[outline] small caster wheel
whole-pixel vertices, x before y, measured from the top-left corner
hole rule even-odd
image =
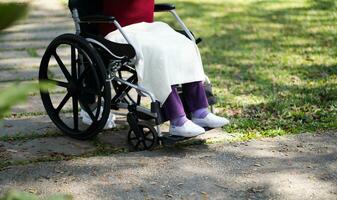
[[[158,144],[158,136],[157,132],[153,127],[151,124],[142,121],[138,123],[138,128],[140,132],[141,133],[136,133],[136,130],[133,130],[131,127],[128,133],[128,141],[131,146],[137,151],[140,151],[149,150],[157,146]]]

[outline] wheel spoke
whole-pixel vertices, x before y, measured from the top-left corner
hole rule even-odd
[[[53,55],[55,58],[62,71],[65,76],[66,79],[70,82],[72,80],[71,76],[68,71],[66,67],[56,52],[56,50]]]
[[[60,103],[58,107],[56,109],[57,113],[61,113],[60,112],[65,105],[67,103],[71,96],[68,92],[66,95]]]
[[[78,82],[81,83],[84,79],[87,73],[88,74],[90,70],[90,68],[88,67],[86,67],[83,72],[79,75]]]
[[[77,80],[77,70],[76,65],[77,67],[76,63],[77,65],[76,56],[76,50],[74,46],[71,46],[71,66],[72,76],[74,80]]]
[[[147,144],[146,146],[145,138],[144,129],[139,127],[140,128],[142,140],[140,141],[143,145],[146,150],[147,148]]]
[[[100,97],[98,99],[96,112],[95,117],[97,119],[98,119],[101,112],[101,105],[102,101]]]
[[[78,130],[78,98],[75,96],[72,97],[73,101],[73,110],[74,126],[74,130]]]
[[[69,83],[64,82],[60,81],[59,81],[48,79],[49,82],[53,83],[58,86],[65,88],[69,88]]]
[[[145,141],[146,140],[142,140],[142,143],[145,149],[149,148],[148,147]]]
[[[139,139],[136,145],[135,144],[136,149],[138,149],[140,144],[141,144],[141,141]]]
[[[93,122],[96,122],[96,119],[93,113],[87,104],[82,104],[82,105],[87,113],[89,114],[89,116]]]

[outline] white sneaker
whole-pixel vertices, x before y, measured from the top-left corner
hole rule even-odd
[[[103,129],[105,130],[107,129],[111,129],[115,127],[116,127],[115,121],[116,117],[113,113],[110,112],[108,119]],[[89,115],[85,110],[81,109],[80,114],[80,115],[82,118],[82,122],[87,125],[91,125],[92,124],[92,120]],[[99,118],[100,117],[102,116],[103,108],[104,107],[101,107],[100,112]],[[97,109],[96,108],[93,112],[93,114],[95,114]]]
[[[170,134],[175,136],[188,137],[194,137],[199,135],[203,133],[205,133],[205,129],[193,123],[193,122],[189,120],[185,122],[183,126],[176,126],[170,125]]]
[[[196,124],[202,127],[207,128],[218,128],[229,124],[230,122],[229,120],[223,117],[221,117],[217,116],[212,113],[209,113],[206,117],[201,119],[202,118],[192,118],[192,121]]]

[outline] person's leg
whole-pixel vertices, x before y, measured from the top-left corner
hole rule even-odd
[[[192,137],[196,136],[205,132],[205,130],[191,121],[187,119],[184,109],[184,108],[176,88],[175,86],[172,86],[172,91],[171,93],[165,102],[162,107],[162,110],[166,118],[170,120],[170,133],[173,135],[187,137]]]
[[[217,116],[212,113],[209,112],[208,108],[208,104],[207,97],[205,91],[205,89],[202,82],[193,82],[191,83],[184,84],[182,85],[183,89],[183,97],[187,105],[186,104],[189,113],[190,111],[192,115],[192,121],[196,124],[202,127],[214,128],[221,127],[227,124],[229,124],[229,120],[225,118]]]
[[[205,91],[205,89],[202,82],[198,80],[198,82],[187,83],[182,85],[183,95],[184,100],[186,103],[187,108],[187,112],[191,112],[193,118],[194,117],[202,118],[206,117],[209,112],[208,109],[209,104],[208,103]]]
[[[177,88],[174,86],[172,86],[172,91],[169,96],[165,102],[162,107],[165,117],[170,120],[170,122],[174,125],[178,126],[182,126],[187,120],[185,112],[181,100],[177,91]]]

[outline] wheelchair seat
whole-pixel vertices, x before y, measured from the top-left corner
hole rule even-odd
[[[115,55],[119,57],[125,57],[129,59],[131,59],[135,57],[136,55],[136,53],[133,47],[129,44],[116,43],[108,40],[101,36],[87,33],[82,33],[81,35],[86,38],[91,38],[97,41],[102,44],[110,51]],[[115,59],[117,58],[110,54],[107,55],[109,55],[111,59]],[[102,48],[103,47],[97,46],[98,48]],[[102,52],[107,51],[102,49]]]

